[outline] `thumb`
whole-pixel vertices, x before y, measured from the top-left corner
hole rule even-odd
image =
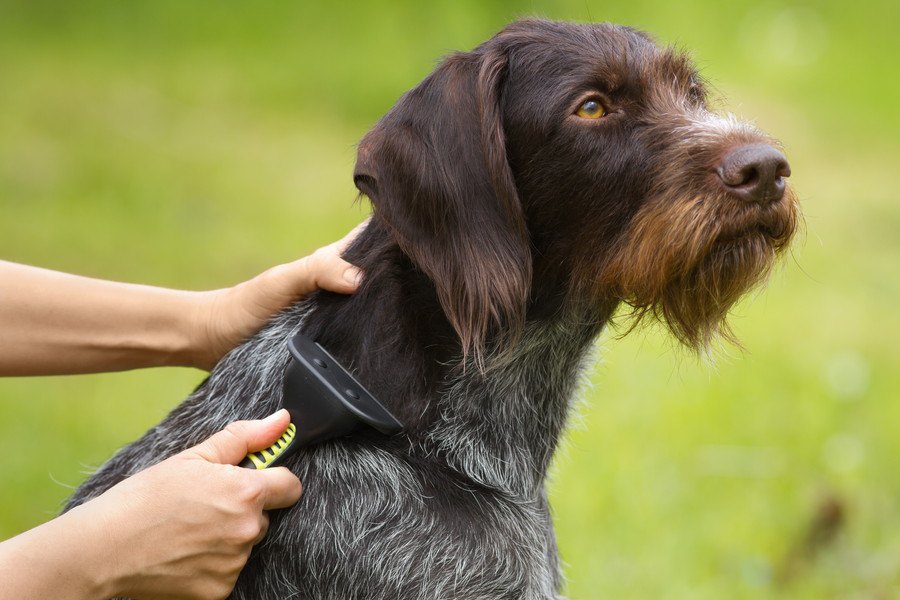
[[[317,278],[318,286],[322,289],[343,294],[349,294],[355,292],[360,284],[364,273],[357,267],[337,256],[333,256],[326,259],[319,268],[319,272]]]
[[[183,454],[203,459],[210,462],[222,464],[237,464],[249,453],[263,449],[271,445],[282,435],[289,424],[290,420],[289,414],[284,408],[264,419],[248,421],[237,421],[230,424],[223,430],[217,433],[198,445],[185,451]]]

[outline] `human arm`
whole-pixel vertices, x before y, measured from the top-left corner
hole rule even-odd
[[[356,289],[360,275],[358,270],[339,257],[365,223],[339,241],[294,262],[274,267],[248,281],[230,288],[200,292],[184,291],[99,280],[0,261],[0,375],[37,375],[83,373],[157,366],[190,366],[209,369],[229,350],[260,329],[275,313],[320,287],[334,292],[349,293]]]
[[[301,493],[300,481],[284,467],[257,471],[233,466],[249,452],[267,447],[282,434],[290,419],[283,409],[263,421],[236,422],[199,445],[128,478],[100,496],[40,526],[0,544],[0,599],[39,599],[73,600],[116,597],[214,599],[227,597],[254,544],[263,538],[269,522],[264,511],[294,505]]]

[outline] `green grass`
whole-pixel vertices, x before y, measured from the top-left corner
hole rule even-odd
[[[737,307],[734,324],[748,351],[731,350],[713,363],[697,362],[656,331],[638,331],[621,340],[606,336],[580,421],[556,465],[552,488],[557,526],[572,598],[888,598],[900,584],[900,403],[900,315],[900,213],[894,187],[900,156],[900,80],[895,75],[900,43],[893,29],[896,6],[890,2],[783,5],[775,2],[601,3],[596,1],[327,3],[155,2],[0,3],[0,257],[94,276],[195,289],[227,285],[335,239],[364,216],[351,181],[355,143],[400,94],[428,73],[441,54],[474,46],[517,15],[620,21],[649,29],[665,41],[689,47],[730,108],[779,136],[786,145],[806,215],[806,232],[768,288]],[[85,472],[156,422],[201,380],[197,371],[168,369],[95,376],[0,380],[0,537],[7,537],[49,518]],[[818,506],[837,497],[845,508],[846,526],[784,585],[775,582],[789,552],[799,544]]]

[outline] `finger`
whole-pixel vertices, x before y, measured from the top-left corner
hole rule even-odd
[[[223,430],[215,434],[200,444],[184,452],[184,454],[193,455],[208,461],[221,464],[237,464],[249,453],[271,446],[284,432],[290,421],[290,416],[286,410],[282,409],[262,420],[238,421],[230,424]]]
[[[256,278],[259,283],[253,290],[265,292],[263,299],[257,301],[268,310],[276,310],[299,298],[305,297],[319,288],[338,293],[351,293],[356,290],[362,278],[362,272],[356,267],[340,258],[343,252],[355,238],[369,223],[366,219],[339,241],[321,248],[312,254],[289,263],[273,267]]]
[[[338,293],[347,294],[356,291],[362,279],[363,275],[362,271],[358,268],[350,263],[335,255],[319,263],[318,267],[319,271],[317,278],[319,287],[326,290]]]
[[[368,226],[371,218],[367,218],[347,234],[340,240],[322,248],[313,254],[307,266],[312,276],[319,288],[338,293],[352,293],[357,289],[363,277],[363,273],[359,268],[344,260],[342,255],[359,234]]]
[[[306,296],[317,289],[316,275],[319,268],[310,255],[285,264],[278,265],[269,269],[250,281],[256,284],[252,289],[258,303],[267,311],[284,307],[299,298]]]
[[[290,507],[298,501],[302,493],[302,486],[300,480],[291,471],[284,467],[276,467],[254,472],[253,475],[260,477],[264,480],[265,495],[263,503],[263,510],[270,510]]]
[[[252,544],[254,546],[260,543],[265,536],[268,530],[269,524],[269,518],[266,512],[260,512],[260,532]]]

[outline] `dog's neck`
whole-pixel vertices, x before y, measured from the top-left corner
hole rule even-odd
[[[512,349],[488,352],[482,365],[461,361],[462,354],[458,338],[447,321],[430,282],[410,262],[382,230],[369,231],[347,257],[363,268],[367,278],[355,296],[319,295],[302,328],[349,366],[375,395],[403,422],[411,453],[439,458],[472,482],[516,495],[530,495],[540,490],[566,422],[592,343],[615,306],[588,313],[536,305],[531,309],[522,336]]]

